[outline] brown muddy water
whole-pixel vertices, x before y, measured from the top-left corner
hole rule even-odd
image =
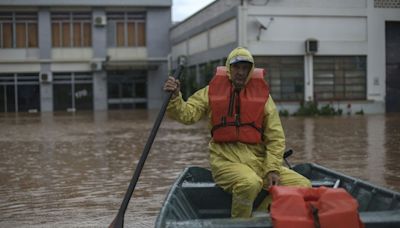
[[[116,215],[158,111],[116,111],[89,113],[74,113],[0,114],[0,227],[107,227]],[[400,114],[394,115],[376,115],[308,118],[298,117],[282,118],[287,140],[287,147],[295,149],[295,154],[289,159],[293,164],[303,162],[314,162],[358,178],[395,190],[400,192]],[[157,215],[167,192],[179,173],[187,166],[199,166],[208,167],[207,143],[209,139],[209,134],[204,121],[191,126],[182,125],[165,118],[160,128],[128,208],[125,218],[126,227],[153,227]]]

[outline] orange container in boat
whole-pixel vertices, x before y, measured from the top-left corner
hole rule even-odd
[[[359,218],[357,201],[347,192],[343,189],[336,189],[323,187],[315,188],[287,187],[285,186],[274,186],[269,189],[273,199],[271,206],[271,215],[274,227],[275,228],[360,228],[364,228],[364,226]]]

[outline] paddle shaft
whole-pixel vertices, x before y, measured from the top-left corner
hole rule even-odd
[[[293,154],[293,150],[291,149],[290,149],[285,152],[284,153],[283,158],[285,162],[289,169],[292,169],[292,167],[288,161],[287,158]]]
[[[124,197],[123,201],[118,212],[117,216],[114,220],[110,225],[110,227],[117,228],[123,228],[124,222],[124,216],[128,205],[142,170],[145,162],[149,153],[154,140],[161,123],[164,116],[170,99],[171,99],[172,93],[170,91],[164,99],[162,104],[161,109],[151,131],[150,135],[147,141],[142,153],[139,161],[137,165],[134,173]],[[184,67],[181,63],[173,76],[178,79],[182,73]]]

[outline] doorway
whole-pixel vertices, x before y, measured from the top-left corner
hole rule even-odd
[[[135,71],[108,71],[107,75],[108,93],[108,109],[128,109],[147,108],[147,71],[137,70]]]
[[[55,111],[66,111],[89,110],[93,110],[93,77],[91,73],[81,72],[76,72],[72,73],[53,73],[53,103]]]
[[[386,112],[400,112],[400,22],[386,22]]]

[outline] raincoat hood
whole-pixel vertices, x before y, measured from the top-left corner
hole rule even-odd
[[[251,75],[254,69],[254,60],[252,54],[246,49],[242,47],[238,47],[231,51],[231,52],[228,56],[226,63],[227,74],[230,80],[231,80],[230,65],[239,62],[248,62],[252,63],[252,67],[247,77],[246,82],[247,83],[248,82],[250,78],[249,75]]]

